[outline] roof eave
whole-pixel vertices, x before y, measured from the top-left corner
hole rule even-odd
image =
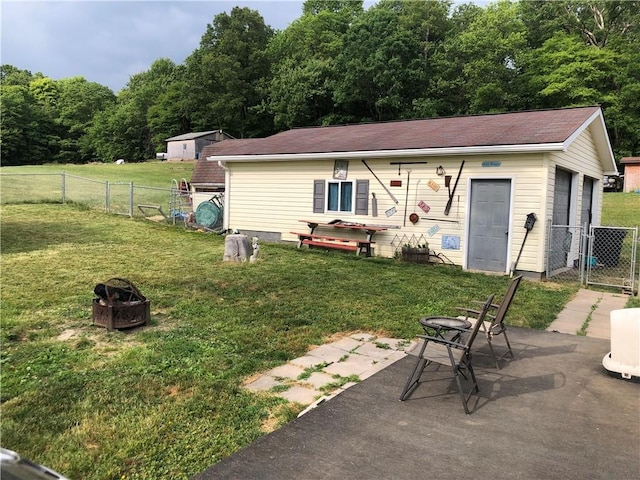
[[[546,143],[542,144],[500,145],[481,146],[416,149],[361,151],[335,152],[326,152],[282,154],[221,155],[208,156],[206,160],[228,162],[248,162],[291,161],[343,159],[361,159],[398,158],[432,156],[472,155],[489,154],[530,153],[561,151],[565,148],[563,143]]]

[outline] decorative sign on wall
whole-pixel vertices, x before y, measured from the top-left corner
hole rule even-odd
[[[482,167],[497,167],[501,166],[501,162],[499,161],[485,161],[482,163]]]
[[[390,186],[393,187],[401,187],[402,185],[402,180],[391,180],[390,182]]]
[[[428,182],[428,186],[437,192],[440,188],[440,185],[436,182],[432,180],[429,180]]]
[[[441,248],[445,249],[454,250],[460,250],[460,237],[453,235],[442,235],[442,241]]]
[[[430,206],[425,203],[425,202],[421,200],[418,204],[419,207],[426,213],[428,213],[430,210]]]
[[[427,232],[430,237],[431,237],[437,233],[440,229],[439,225],[438,224],[434,224]]]
[[[333,178],[340,180],[347,180],[348,164],[348,160],[336,160],[334,163],[334,167]]]

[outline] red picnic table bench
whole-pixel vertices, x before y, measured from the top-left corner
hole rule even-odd
[[[387,230],[388,226],[369,225],[358,223],[341,221],[339,220],[327,223],[309,220],[298,220],[307,224],[310,230],[310,233],[296,232],[289,232],[299,237],[298,249],[304,245],[317,247],[350,251],[355,251],[359,256],[363,251],[367,257],[371,257],[371,244],[374,243],[372,239],[375,233]],[[335,236],[331,235],[320,235],[315,233],[317,228],[328,229],[345,229],[364,232],[366,235],[366,239],[361,239]]]

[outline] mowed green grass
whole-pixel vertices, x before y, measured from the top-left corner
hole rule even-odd
[[[2,445],[77,479],[188,478],[296,416],[301,407],[267,395],[255,395],[241,388],[244,380],[305,353],[309,347],[355,331],[409,339],[419,332],[416,319],[426,314],[457,314],[454,308],[505,290],[508,278],[465,272],[456,267],[412,265],[394,259],[362,258],[343,253],[300,250],[288,245],[263,243],[257,264],[223,263],[224,237],[141,220],[108,215],[77,205],[24,205],[1,205],[1,361]],[[113,333],[91,324],[91,305],[94,285],[113,277],[129,278],[151,301],[151,326]],[[578,287],[524,280],[507,320],[512,325],[545,329]],[[147,164],[79,166],[74,175],[163,186],[172,178],[190,178],[190,172],[178,173],[172,168],[185,165],[154,162]],[[129,178],[117,177],[124,166],[131,169]]]
[[[139,185],[161,188],[170,188],[174,179],[179,181],[184,178],[189,182],[196,161],[173,162],[150,161],[139,163],[126,163],[122,165],[117,165],[113,163],[98,163],[81,165],[75,164],[52,164],[29,166],[0,167],[0,174],[59,174],[64,171],[65,173],[100,181],[133,183]],[[10,181],[7,176],[2,181]]]
[[[5,205],[1,207],[2,246],[2,445],[77,479],[188,478],[294,417],[301,408],[270,396],[252,394],[241,388],[245,378],[304,354],[309,347],[350,332],[365,331],[392,337],[412,338],[418,331],[416,319],[425,314],[455,314],[454,307],[505,289],[508,278],[468,273],[454,267],[414,265],[391,259],[366,259],[343,253],[300,250],[288,245],[263,244],[258,263],[223,263],[224,237],[143,221],[108,215],[71,205]],[[91,324],[91,306],[93,285],[113,277],[129,278],[151,301],[152,322],[149,327],[111,332]],[[526,281],[522,286],[509,318],[510,324],[545,328],[577,287]]]

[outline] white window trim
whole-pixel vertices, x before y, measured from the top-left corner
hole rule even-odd
[[[325,187],[325,201],[324,205],[325,213],[351,215],[355,215],[356,205],[356,190],[357,186],[355,181],[351,180],[341,180],[332,179],[326,180]],[[351,202],[351,211],[333,210],[328,210],[329,196],[329,184],[341,184],[343,183],[350,183],[352,187]],[[340,190],[341,192],[341,185]],[[340,200],[340,194],[339,197]]]

